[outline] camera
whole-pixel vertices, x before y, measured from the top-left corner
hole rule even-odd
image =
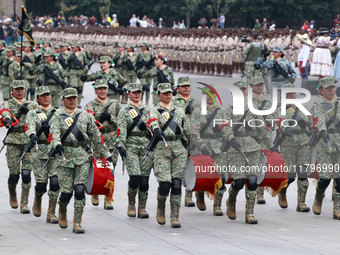
[[[248,38],[246,37],[248,36],[242,36],[241,42],[244,42],[249,43],[250,42]]]

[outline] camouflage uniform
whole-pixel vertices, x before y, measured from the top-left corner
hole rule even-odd
[[[38,78],[38,85],[41,84],[48,87],[51,93],[52,99],[52,103],[51,101],[52,106],[58,109],[60,106],[62,95],[62,89],[61,85],[57,83],[54,79],[48,77],[45,73],[41,73]],[[40,65],[39,68],[41,72],[44,67],[46,67],[51,71],[63,82],[67,83],[67,76],[65,71],[61,65],[56,61],[54,61],[50,63],[44,63],[44,65]],[[56,52],[52,49],[44,53],[44,57],[49,56],[54,56]]]
[[[159,183],[159,186],[157,196],[158,201],[157,218],[158,223],[162,225],[165,224],[165,203],[171,189],[170,204],[171,202],[171,227],[180,227],[180,222],[178,221],[180,204],[181,202],[181,184],[185,171],[187,159],[187,152],[180,139],[186,137],[187,141],[190,141],[189,120],[182,109],[172,104],[170,108],[168,109],[162,106],[162,102],[154,108],[158,111],[150,114],[150,118],[156,118],[159,120],[151,123],[150,127],[154,131],[164,126],[170,115],[173,115],[173,121],[177,124],[176,133],[168,126],[164,131],[164,137],[168,145],[167,149],[162,141],[159,141],[155,149],[154,169],[155,175]],[[172,91],[171,84],[167,83],[161,83],[157,85],[158,87],[158,91],[161,93]]]
[[[32,150],[32,154],[33,170],[36,184],[35,189],[35,196],[33,208],[33,212],[36,217],[40,217],[41,213],[41,200],[44,193],[46,193],[48,180],[50,180],[50,188],[48,192],[49,200],[49,207],[46,222],[51,223],[57,223],[58,219],[55,215],[55,210],[60,189],[58,179],[58,175],[54,161],[50,161],[44,169],[43,167],[48,157],[48,153],[52,147],[48,142],[49,128],[49,122],[46,122],[48,118],[51,119],[56,110],[52,105],[48,111],[41,108],[31,111],[27,114],[26,121],[28,129],[27,128],[26,134],[29,138],[32,134],[37,135],[41,128],[43,131],[39,137],[39,151]],[[46,93],[50,94],[49,88],[46,86],[40,86],[37,91],[37,97]]]
[[[324,97],[320,97],[314,102],[313,109],[313,117],[319,119],[315,127],[318,132],[318,136],[323,137],[316,145],[316,151],[318,167],[317,168],[319,175],[313,207],[313,212],[317,215],[321,214],[321,209],[324,193],[330,183],[331,179],[335,179],[336,185],[333,194],[334,199],[333,214],[334,219],[340,219],[340,175],[339,170],[340,152],[340,139],[339,128],[337,123],[340,117],[340,99],[336,95],[331,102]],[[328,76],[320,79],[320,86],[327,88],[330,86],[337,86],[336,81],[334,76]],[[328,123],[331,117],[335,120],[329,125],[326,124]],[[326,139],[328,140],[331,148],[331,154],[328,147]],[[337,116],[334,119],[333,115]],[[333,165],[333,168],[329,167]]]
[[[113,100],[108,98],[105,102],[102,102],[97,98],[90,102],[86,105],[85,110],[94,116],[95,120],[99,122],[103,127],[100,131],[104,138],[107,147],[110,151],[111,154],[115,148],[116,140],[117,124],[118,118],[118,114],[121,108],[117,100]],[[103,88],[108,88],[107,81],[104,79],[96,80],[95,89],[105,87]],[[115,166],[117,162],[118,154],[118,150],[112,157],[113,159],[113,165]],[[113,209],[112,205],[105,200],[104,209]],[[102,118],[104,112],[109,113],[110,115],[110,120],[108,121]],[[96,198],[92,200],[96,200],[98,196],[92,196]],[[99,157],[95,153],[94,157]],[[93,205],[98,205],[95,201]]]
[[[118,50],[113,53],[113,57],[112,60],[114,61],[116,70],[119,74],[123,76],[124,75],[124,71],[123,60],[124,52],[120,53]],[[125,44],[123,43],[118,43],[118,47],[125,47]]]
[[[23,65],[21,69],[21,64],[15,60],[9,65],[8,72],[9,79],[10,81],[19,80],[25,80],[26,85],[26,89],[25,93],[27,93],[28,85],[26,78],[28,74],[28,72],[32,65],[31,63],[23,62],[22,60]],[[22,55],[20,51],[17,51],[15,55],[15,57],[21,57]],[[21,71],[22,68],[22,73]]]
[[[245,114],[247,113],[245,120],[246,126],[245,128],[242,123],[236,135],[234,132],[235,125],[231,125],[225,129],[228,131],[225,137],[231,144],[231,147],[229,151],[231,171],[231,175],[234,180],[229,189],[229,197],[227,201],[227,214],[229,218],[233,220],[236,219],[235,205],[238,192],[242,189],[245,183],[245,178],[247,178],[246,196],[247,204],[246,202],[245,223],[257,224],[257,221],[253,215],[256,195],[257,183],[257,178],[259,175],[259,170],[254,170],[253,166],[260,166],[260,146],[252,136],[265,137],[268,148],[272,148],[273,146],[270,136],[264,126],[255,128],[247,125],[247,122],[252,119],[257,119],[259,117],[249,112],[247,104],[245,107]],[[226,120],[232,120],[233,123],[240,122],[244,115],[233,115],[233,105],[229,105],[225,110],[224,115]],[[238,151],[234,149],[233,144],[237,140],[241,149],[249,160],[248,164]],[[247,88],[243,81],[234,83],[234,85],[240,88]],[[250,171],[242,171],[242,167],[250,167]]]
[[[190,155],[195,154],[193,155],[202,154],[210,156],[212,159],[217,160],[218,156],[221,154],[218,162],[215,162],[219,165],[223,167],[228,165],[227,160],[227,155],[221,151],[221,147],[223,142],[223,136],[227,135],[225,127],[221,129],[220,125],[214,125],[214,119],[218,119],[222,120],[226,118],[224,118],[223,109],[215,104],[212,108],[207,107],[207,114],[202,116],[202,108],[198,108],[194,110],[191,116],[191,120],[190,124],[193,129],[194,133],[192,140],[192,146],[193,150],[190,151]],[[226,191],[225,183],[224,172],[220,172],[223,184],[221,188],[216,191],[216,196],[214,200],[214,205],[213,212],[215,216],[222,216],[221,204],[224,192]],[[204,191],[196,192],[197,205],[200,210],[205,210],[206,206],[204,200]],[[203,129],[207,124],[207,120],[212,116],[214,116],[208,127],[204,131]],[[203,88],[213,94],[213,91],[206,87]],[[202,90],[202,93],[206,94],[206,92]]]
[[[11,81],[9,77],[9,67],[11,63],[15,62],[15,58],[9,59],[7,56],[3,58],[2,63],[2,73],[0,83],[1,81],[1,88],[3,96],[3,100],[5,101],[10,99],[12,97],[11,93],[11,89],[10,87]],[[11,51],[15,52],[15,47],[11,46],[8,46],[5,51],[7,52]]]
[[[123,87],[127,84],[127,80],[120,74],[114,69],[110,69],[107,73],[102,71],[98,71],[87,76],[88,70],[85,70],[82,76],[87,78],[85,79],[82,80],[89,82],[90,81],[94,81],[98,79],[105,79],[108,81],[112,81],[116,83],[118,83],[119,88]],[[116,92],[113,90],[109,88],[108,97],[110,99],[119,101],[119,99],[120,95]],[[110,61],[110,58],[107,56],[102,56],[99,62],[101,63],[104,62]],[[114,85],[114,86],[118,87],[115,85]]]
[[[141,161],[146,151],[149,141],[148,137],[149,133],[145,126],[154,111],[150,106],[144,105],[141,101],[138,108],[130,102],[125,107],[121,109],[118,115],[118,127],[120,130],[120,134],[117,139],[117,147],[124,147],[126,150],[126,159],[125,159],[127,171],[130,178],[128,185],[128,197],[129,201],[128,210],[128,217],[136,217],[135,204],[135,197],[138,191],[139,198],[138,211],[138,217],[145,218],[149,217],[145,210],[147,198],[148,197],[149,179],[150,173],[153,166],[153,152],[149,152],[142,164]],[[128,85],[129,92],[142,91],[142,85],[140,84],[132,83]],[[131,130],[129,135],[127,134],[137,117],[143,122],[140,122]]]
[[[8,109],[12,112],[5,111],[1,114],[4,121],[7,119],[11,119],[11,115],[18,117],[20,114],[20,119],[18,124],[10,129],[10,132],[4,141],[7,146],[6,157],[10,175],[9,174],[8,184],[10,196],[10,203],[13,209],[17,209],[16,188],[19,178],[20,170],[21,168],[22,182],[22,193],[20,207],[22,213],[28,213],[30,212],[27,206],[28,202],[29,191],[31,186],[31,171],[32,167],[31,160],[31,154],[27,153],[23,159],[20,168],[20,163],[17,162],[23,153],[26,145],[29,141],[28,137],[25,135],[24,130],[26,113],[24,111],[37,109],[37,104],[24,100],[20,104],[13,98],[5,102],[0,109]],[[26,88],[26,82],[22,80],[20,81],[14,80],[11,85],[12,89],[17,88]]]
[[[73,122],[73,118],[79,114],[77,125],[84,137],[84,141],[78,141],[72,132],[68,135],[63,144],[66,160],[62,161],[59,155],[55,158],[56,162],[61,193],[59,199],[59,226],[62,228],[67,228],[67,218],[66,216],[67,206],[72,196],[73,188],[75,192],[74,207],[73,231],[77,233],[84,233],[84,230],[80,226],[83,210],[85,206],[85,185],[87,181],[91,162],[89,159],[89,155],[82,147],[87,145],[89,138],[94,149],[101,157],[106,158],[110,157],[110,154],[105,144],[101,140],[100,133],[93,119],[86,111],[82,111],[78,109],[71,115],[65,109],[61,109],[56,112],[51,121],[50,133],[53,133],[52,147],[56,148],[56,147],[61,145],[61,139],[69,128],[69,123]],[[64,98],[74,96],[78,96],[75,88],[68,88],[63,91]],[[66,118],[65,121],[62,117]]]
[[[31,52],[30,56],[27,55],[27,52],[24,59],[24,62],[27,62],[25,61],[26,55],[30,64],[31,63],[32,65],[26,75],[26,80],[28,85],[27,89],[27,93],[26,98],[28,101],[28,96],[30,93],[30,101],[34,101],[35,99],[35,94],[37,79],[37,72],[35,72],[37,66],[35,63],[36,60],[38,56],[35,52]],[[25,42],[26,47],[30,46],[28,41],[26,44]]]
[[[195,98],[191,97],[187,99],[184,98],[178,94],[172,98],[172,100],[175,106],[180,107],[181,107],[190,120],[190,116],[194,110],[194,109],[199,108],[200,108],[201,104],[199,100]],[[186,189],[185,198],[185,206],[189,206],[190,207],[195,206],[195,204],[192,200],[192,192],[187,190]],[[178,86],[192,85],[189,77],[179,77],[177,82]],[[204,199],[203,202],[204,204]]]

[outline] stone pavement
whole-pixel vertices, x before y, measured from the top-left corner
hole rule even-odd
[[[19,209],[13,210],[10,206],[7,186],[8,170],[6,165],[5,149],[0,155],[0,254],[140,254],[284,254],[339,254],[338,231],[340,222],[332,219],[331,184],[326,192],[321,215],[317,216],[310,212],[306,213],[296,212],[297,187],[295,182],[288,188],[288,209],[281,209],[278,204],[277,197],[273,198],[265,192],[266,205],[255,205],[255,216],[260,222],[256,225],[249,225],[244,223],[245,200],[243,189],[239,194],[236,207],[237,213],[237,219],[231,222],[226,215],[219,217],[213,216],[213,201],[206,198],[207,210],[203,212],[199,211],[196,207],[190,208],[184,206],[184,200],[180,211],[180,220],[182,228],[173,230],[170,226],[170,205],[168,199],[166,207],[166,225],[162,226],[156,223],[156,211],[157,201],[156,197],[157,185],[155,177],[151,173],[149,196],[146,210],[150,213],[150,219],[127,218],[127,186],[128,178],[127,174],[122,175],[122,164],[120,158],[115,173],[114,211],[107,211],[103,209],[104,196],[100,196],[100,205],[96,207],[92,206],[90,197],[88,195],[82,224],[87,233],[80,235],[72,234],[73,204],[73,198],[68,207],[68,217],[69,227],[65,230],[60,229],[58,225],[53,225],[45,223],[48,204],[48,195],[44,194],[42,206],[42,216],[38,218],[34,217],[32,213],[24,215],[19,213]],[[315,181],[311,180],[306,202],[308,206],[312,207],[315,191]],[[86,83],[83,104],[93,99],[94,95],[91,86]],[[188,75],[192,78],[203,78],[211,84],[217,82],[214,77],[200,77],[196,75]],[[33,182],[28,207],[32,208],[34,196]],[[6,132],[6,128],[0,128],[1,141]],[[226,208],[225,203],[227,196],[223,198],[222,208],[225,214]],[[17,190],[20,199],[21,188],[20,181]],[[200,90],[193,88],[193,92],[199,95]],[[228,101],[229,95],[223,96],[223,101]],[[176,78],[185,74],[175,73]]]

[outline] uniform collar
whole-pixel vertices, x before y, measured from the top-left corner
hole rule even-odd
[[[262,92],[260,95],[256,95],[258,94],[253,93],[253,97],[254,97],[260,101],[262,101],[264,96]]]
[[[140,100],[139,103],[137,103],[130,101],[129,104],[130,104],[137,108],[138,109],[142,104],[142,103]]]
[[[39,107],[40,108],[43,110],[47,112],[52,108],[52,105],[50,105],[47,107],[42,107],[40,104]]]
[[[159,105],[164,108],[168,110],[170,110],[172,106],[172,102],[168,103],[170,104],[165,104],[161,102],[160,101]]]
[[[107,104],[108,100],[108,98],[107,98],[104,100],[102,100],[97,97],[96,99],[98,102],[100,104],[104,106]]]
[[[186,102],[190,99],[190,95],[187,97],[181,96],[183,95],[178,94],[180,98],[184,99]]]
[[[20,105],[26,101],[26,99],[24,98],[21,100],[19,100],[13,97],[13,100],[19,104]]]

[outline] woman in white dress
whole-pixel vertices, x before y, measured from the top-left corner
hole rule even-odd
[[[310,75],[313,76],[319,76],[319,79],[332,74],[332,66],[333,68],[331,57],[330,48],[334,43],[334,41],[330,41],[330,38],[328,37],[329,31],[327,28],[320,28],[320,32],[319,33],[320,35],[316,43],[316,48],[314,51],[313,58],[311,66],[311,70]]]

